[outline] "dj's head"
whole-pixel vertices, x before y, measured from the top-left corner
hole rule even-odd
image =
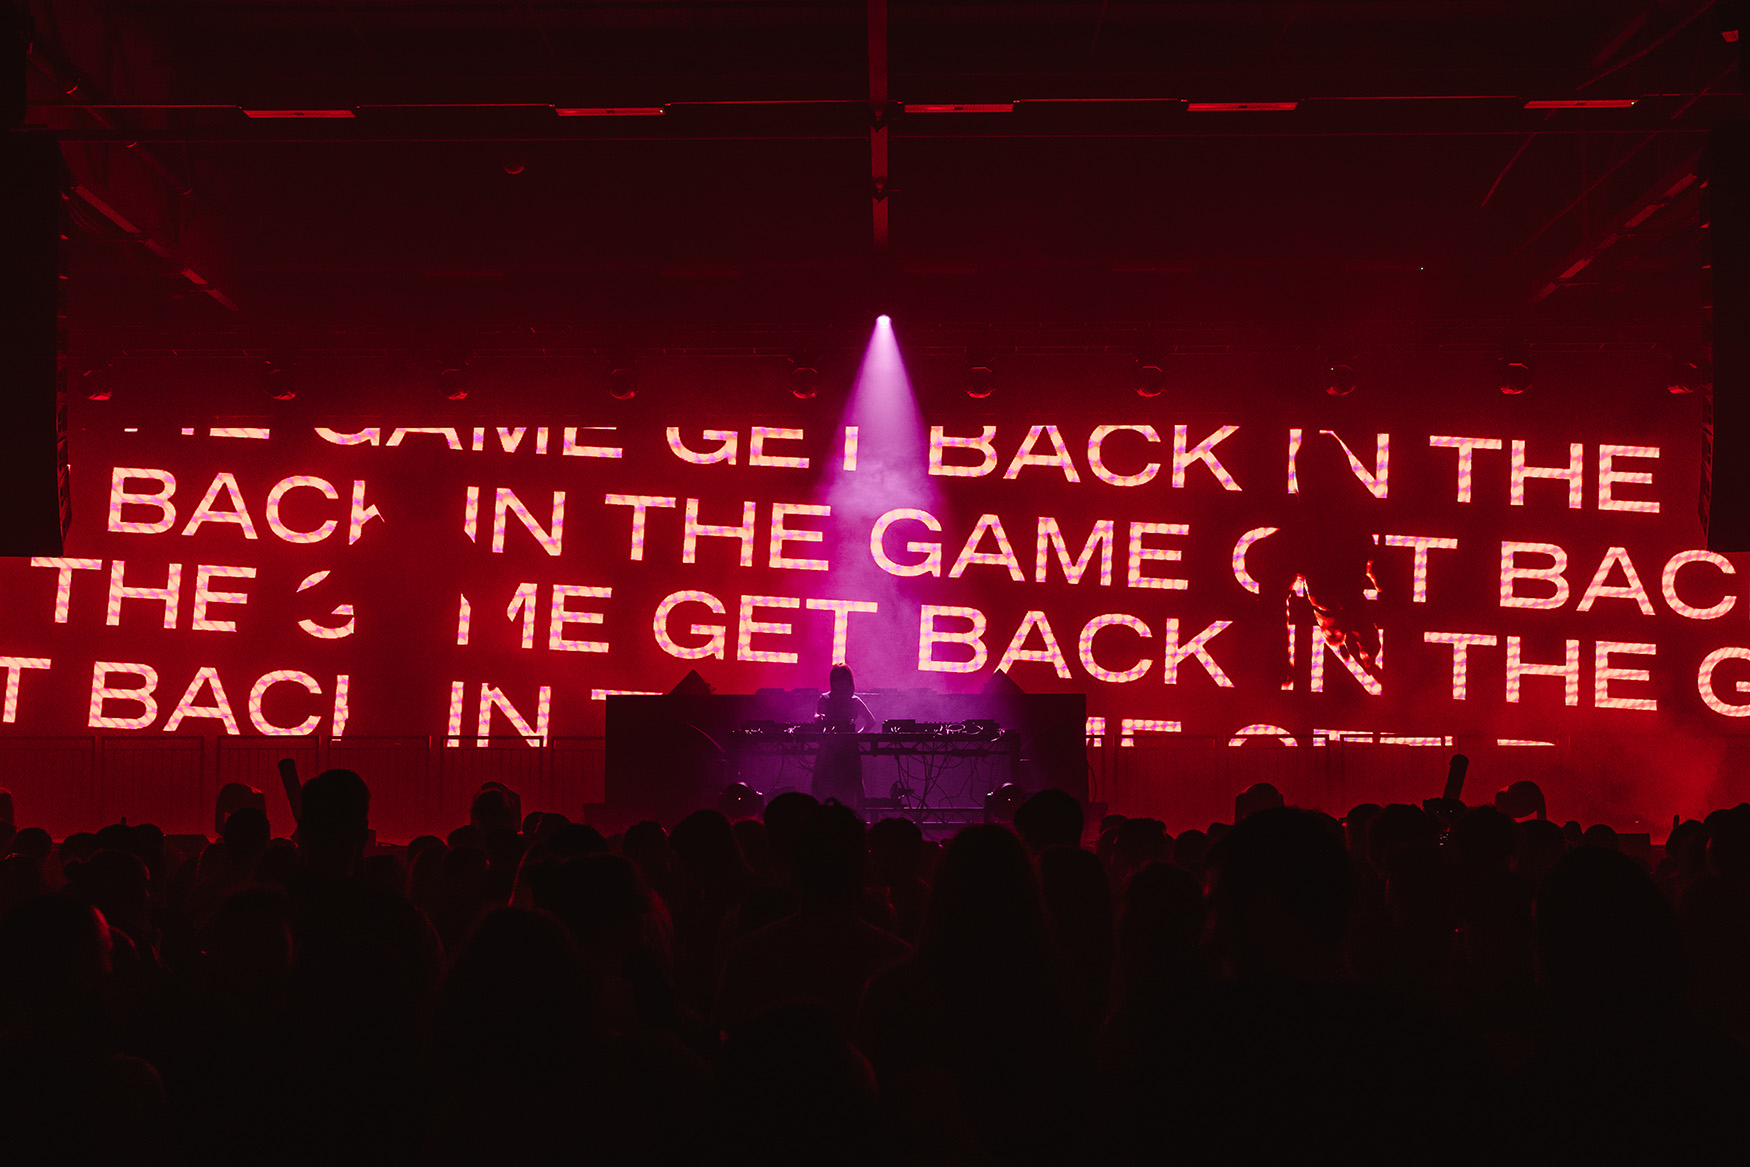
[[[829,672],[829,688],[831,693],[848,695],[854,693],[854,680],[852,672],[848,665],[840,663],[832,666]]]

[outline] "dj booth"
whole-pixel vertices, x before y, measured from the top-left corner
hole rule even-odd
[[[864,808],[871,819],[898,814],[924,821],[953,822],[978,818],[987,793],[1011,781],[1029,792],[1054,787],[1086,800],[1088,775],[1084,694],[1026,694],[1001,677],[981,693],[949,694],[917,690],[859,692],[873,713],[884,719],[880,732],[827,734],[814,725],[819,689],[763,690],[753,694],[716,694],[694,676],[664,695],[612,695],[607,698],[603,820],[622,825],[649,818],[669,826],[689,812],[716,805],[719,793],[731,782],[744,782],[768,798],[787,790],[810,791],[816,757],[829,738],[841,749],[853,740],[863,762]]]
[[[891,766],[868,764],[863,767],[864,808],[869,814],[896,814],[932,822],[976,821],[982,815],[984,795],[1001,785],[1018,781],[1021,771],[1021,737],[1014,731],[1000,728],[994,719],[974,719],[959,723],[919,723],[908,720],[888,721],[879,732],[830,732],[813,723],[750,722],[729,734],[728,767],[730,778],[760,788],[808,790],[819,755],[824,748],[854,748],[863,759],[891,759]],[[757,763],[776,759],[776,771]]]

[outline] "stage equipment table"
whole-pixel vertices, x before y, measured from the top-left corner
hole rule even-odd
[[[895,776],[886,799],[875,795],[884,783],[873,773],[863,774],[868,809],[891,809],[917,821],[970,822],[982,819],[984,796],[998,785],[1015,781],[1019,770],[1020,737],[1011,730],[1000,730],[993,739],[971,735],[872,732],[832,733],[813,731],[735,731],[729,735],[728,762],[732,782],[742,780],[742,758],[750,756],[807,759],[807,765],[798,765],[796,789],[806,789],[813,772],[813,760],[826,740],[838,745],[854,741],[860,756],[893,758]],[[982,789],[972,789],[980,760],[1001,758],[1007,761],[1006,773]]]

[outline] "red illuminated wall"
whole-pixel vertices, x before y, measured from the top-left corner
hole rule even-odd
[[[1109,733],[1291,737],[1304,749],[1350,732],[1385,739],[1555,740],[1617,735],[1649,812],[1696,811],[1716,792],[1721,743],[1750,713],[1750,573],[1705,551],[1696,512],[1700,403],[1662,392],[1645,357],[1604,353],[1545,357],[1534,393],[1510,400],[1492,390],[1490,360],[1429,354],[1393,357],[1352,398],[1328,399],[1264,358],[1210,358],[1158,400],[1138,399],[1119,364],[1070,359],[1017,362],[993,399],[971,402],[914,361],[923,414],[917,441],[876,449],[863,426],[852,471],[841,409],[849,372],[813,402],[790,400],[770,361],[649,361],[638,400],[615,402],[560,361],[478,362],[474,395],[453,405],[409,388],[401,372],[359,361],[306,373],[303,398],[277,414],[258,406],[239,362],[142,361],[119,369],[116,399],[76,411],[74,528],[63,560],[0,562],[7,735],[430,735],[468,740],[477,734],[599,735],[608,691],[663,691],[694,668],[721,692],[821,686],[835,656],[850,660],[862,689],[977,690],[1000,664],[1028,691],[1081,690]],[[1353,669],[1319,639],[1302,604],[1290,664],[1283,610],[1296,559],[1332,541],[1373,537],[1384,667]],[[907,715],[896,696],[876,716]]]

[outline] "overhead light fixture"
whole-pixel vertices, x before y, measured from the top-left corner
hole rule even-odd
[[[628,401],[635,397],[638,389],[636,368],[632,358],[625,354],[617,354],[609,358],[608,387],[610,396],[615,400]]]
[[[465,400],[469,395],[469,374],[470,362],[466,354],[451,354],[438,361],[437,382],[440,395],[446,400],[455,401]]]
[[[1498,380],[1500,392],[1505,395],[1514,396],[1525,394],[1531,387],[1533,380],[1533,371],[1527,358],[1505,358],[1501,360]]]
[[[807,355],[803,354],[796,358],[790,376],[790,391],[797,400],[813,400],[818,394],[819,373]]]
[[[295,399],[297,395],[295,371],[291,361],[277,358],[270,358],[264,362],[262,373],[262,383],[263,391],[269,399],[276,401],[290,401]]]
[[[109,401],[113,394],[113,372],[111,364],[106,359],[87,363],[80,369],[77,380],[77,391],[88,400],[98,402]]]
[[[244,109],[243,112],[247,117],[261,119],[348,119],[357,117],[355,111],[350,109]]]
[[[1147,399],[1159,398],[1165,390],[1165,372],[1158,363],[1144,361],[1135,368],[1135,390],[1138,396]]]
[[[1524,109],[1542,109],[1627,108],[1636,105],[1636,99],[1557,99],[1553,100],[1529,100],[1524,104]]]
[[[1705,391],[1712,387],[1713,375],[1711,365],[1704,357],[1689,357],[1673,355],[1670,360],[1666,380],[1667,391],[1673,395],[1691,394]]]
[[[903,112],[909,114],[956,113],[1011,113],[1014,109],[1014,102],[1003,103],[965,103],[957,104],[907,103],[902,105]]]
[[[1191,102],[1186,106],[1189,112],[1273,111],[1291,111],[1297,109],[1298,101],[1284,102]]]
[[[1343,362],[1332,362],[1327,365],[1325,373],[1325,390],[1328,395],[1335,397],[1347,396],[1353,393],[1357,386],[1356,374],[1352,366]]]
[[[562,117],[640,117],[663,116],[667,110],[662,106],[622,106],[618,107],[554,107],[555,115]]]
[[[981,353],[969,353],[966,366],[962,376],[964,390],[968,398],[976,400],[985,400],[991,396],[995,387],[995,380],[988,356]]]

